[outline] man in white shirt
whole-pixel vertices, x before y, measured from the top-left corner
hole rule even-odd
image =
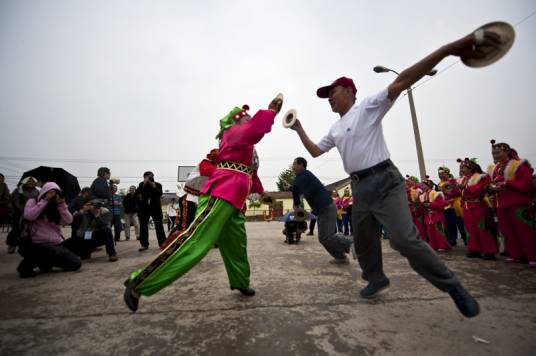
[[[381,124],[383,118],[401,92],[405,90],[429,72],[444,58],[450,55],[475,57],[479,55],[475,48],[475,36],[471,34],[454,42],[447,44],[405,70],[385,89],[374,95],[363,99],[360,104],[356,103],[356,87],[351,79],[344,77],[339,78],[330,85],[317,89],[317,95],[321,98],[328,98],[332,111],[339,114],[341,118],[333,124],[327,135],[316,144],[310,139],[298,120],[292,127],[298,134],[305,147],[314,158],[336,147],[341,155],[345,169],[352,179],[352,194],[356,199],[353,205],[352,219],[356,252],[362,271],[362,277],[370,283],[359,292],[362,298],[372,298],[389,287],[389,279],[383,274],[381,243],[379,236],[380,224],[386,229],[390,236],[390,245],[408,259],[412,268],[439,289],[449,293],[462,314],[469,318],[479,314],[479,304],[463,287],[456,277],[444,264],[426,242],[420,240],[418,231],[412,221],[407,201],[404,179],[392,162],[384,138]],[[495,34],[486,32],[483,41],[485,46],[496,46],[499,40]]]

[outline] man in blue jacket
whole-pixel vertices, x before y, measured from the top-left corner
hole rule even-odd
[[[313,214],[317,216],[319,241],[324,247],[334,258],[330,263],[337,264],[348,264],[349,261],[346,255],[350,250],[353,240],[337,234],[337,209],[333,202],[331,195],[315,175],[307,169],[307,161],[302,157],[297,157],[293,162],[292,168],[296,175],[291,189],[293,194],[294,208],[299,208],[301,204],[301,196],[302,194],[311,208]]]

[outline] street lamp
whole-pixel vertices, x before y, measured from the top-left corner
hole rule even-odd
[[[413,127],[416,145],[420,175],[422,181],[426,176],[426,172],[422,147],[416,114],[412,92],[412,88],[410,86],[407,90]],[[398,77],[399,73],[389,68],[382,66],[376,66],[372,69],[377,73],[394,72]],[[431,76],[436,74],[438,70],[433,69],[426,75]]]

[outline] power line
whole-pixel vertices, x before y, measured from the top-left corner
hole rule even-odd
[[[435,79],[438,75],[448,70],[454,66],[462,62],[459,59],[457,60],[438,72],[437,74],[431,77],[430,77],[416,85],[411,89],[413,90],[425,84],[431,80]],[[517,27],[524,22],[535,15],[536,15],[536,9],[535,9],[528,15],[521,20],[514,24],[513,27]],[[404,96],[408,94],[404,93]]]
[[[516,27],[527,20],[531,17],[535,15],[536,15],[536,9],[524,18],[515,24],[514,23],[514,27]]]

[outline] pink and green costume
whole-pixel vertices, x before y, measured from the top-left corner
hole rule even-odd
[[[227,272],[231,288],[248,288],[250,281],[250,269],[247,254],[247,245],[245,225],[245,217],[241,210],[249,193],[263,193],[263,187],[252,164],[254,156],[254,145],[260,141],[266,133],[270,132],[276,113],[271,110],[260,110],[248,121],[239,125],[233,122],[245,115],[245,110],[236,108],[220,121],[221,130],[217,138],[221,138],[218,156],[216,160],[218,167],[209,178],[202,188],[195,219],[188,229],[167,246],[149,265],[132,273],[129,280],[136,292],[147,297],[156,293],[182,276],[193,267],[217,244]]]
[[[463,210],[463,217],[465,226],[468,236],[467,253],[481,253],[489,255],[495,255],[498,251],[498,246],[494,227],[489,212],[489,208],[484,199],[491,179],[488,174],[476,173],[465,177],[461,181],[460,187],[462,192],[461,202],[461,206]]]
[[[431,247],[435,250],[450,250],[451,246],[447,241],[447,237],[445,224],[446,220],[443,211],[447,204],[445,201],[443,193],[441,192],[431,190],[423,193],[424,197],[424,202],[428,202],[429,206],[426,210],[424,222],[425,222],[428,237],[428,241]]]
[[[527,260],[530,262],[536,262],[536,223],[533,214],[531,213],[532,195],[535,189],[533,181],[533,169],[528,161],[515,158],[502,162],[497,163],[491,172],[491,179],[492,183],[499,183],[504,182],[504,188],[492,196],[492,201],[497,213],[499,230],[505,238],[505,249],[514,260]]]

